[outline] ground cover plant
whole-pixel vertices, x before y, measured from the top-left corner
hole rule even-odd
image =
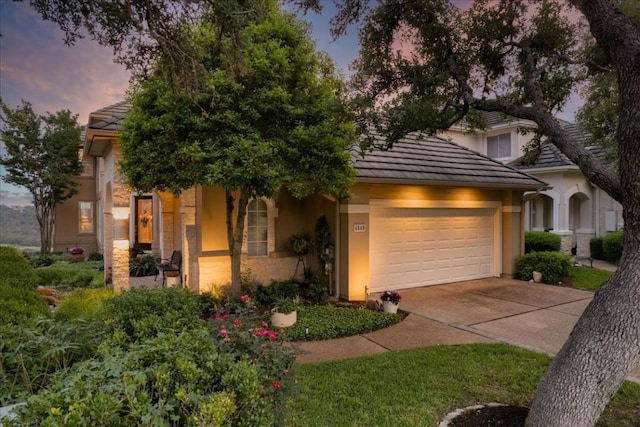
[[[74,263],[63,261],[58,261],[49,266],[41,267],[34,270],[38,278],[38,285],[50,287],[70,287],[75,288],[100,287],[104,286],[104,282],[103,261],[89,261]]]
[[[288,340],[321,340],[361,334],[387,327],[404,319],[404,313],[393,314],[362,308],[346,308],[329,305],[309,305],[298,308],[298,321],[292,326],[287,328],[286,335]]]
[[[435,426],[449,412],[457,408],[495,401],[518,406],[530,406],[538,381],[552,359],[546,355],[502,344],[472,344],[459,346],[436,346],[403,351],[391,352],[365,357],[332,362],[300,364],[295,372],[301,392],[292,402],[289,426]],[[614,397],[602,416],[597,426],[634,427],[640,419],[640,385],[627,382]]]

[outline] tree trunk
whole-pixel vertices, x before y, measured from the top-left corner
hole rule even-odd
[[[569,427],[585,427],[594,426],[611,397],[620,386],[629,372],[640,364],[640,249],[636,238],[627,237],[625,241],[625,251],[618,270],[598,292],[579,320],[567,341],[540,382],[526,425],[530,427]],[[640,236],[637,224],[635,230],[627,230],[626,234]],[[635,246],[629,243],[635,239]]]
[[[624,223],[623,255],[617,271],[600,289],[579,320],[568,340],[555,358],[539,385],[526,425],[530,427],[546,426],[563,427],[568,426],[585,427],[594,426],[604,408],[630,371],[640,365],[640,151],[637,146],[640,138],[640,38],[638,30],[625,16],[612,10],[612,3],[600,0],[575,1],[590,21],[592,33],[617,66],[620,98],[617,136],[619,152],[619,164]],[[579,167],[586,168],[577,158]]]
[[[233,291],[241,291],[241,257],[242,245],[244,238],[244,221],[248,204],[249,198],[244,191],[240,190],[238,198],[237,207],[235,205],[235,198],[231,191],[226,191],[226,211],[227,233],[231,266],[231,285]],[[233,213],[236,208],[237,210],[236,219],[233,218]]]

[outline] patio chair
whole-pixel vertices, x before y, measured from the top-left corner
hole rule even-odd
[[[154,281],[156,280],[161,271],[162,273],[162,286],[164,287],[166,283],[167,272],[177,272],[180,279],[180,283],[182,286],[182,278],[181,269],[182,259],[182,255],[181,251],[174,250],[169,259],[163,259],[157,266],[158,274],[155,275]]]

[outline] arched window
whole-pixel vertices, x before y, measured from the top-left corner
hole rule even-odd
[[[254,199],[248,204],[247,223],[247,250],[249,256],[268,256],[268,212],[267,205],[262,199]]]

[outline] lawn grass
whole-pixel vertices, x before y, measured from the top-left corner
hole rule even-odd
[[[597,291],[603,282],[604,283],[612,274],[612,272],[592,268],[571,266],[569,275],[572,283],[572,287],[578,289],[590,291]]]
[[[296,376],[301,392],[290,405],[291,413],[288,426],[435,426],[449,412],[457,408],[483,403],[494,402],[525,406],[530,406],[539,379],[551,360],[549,356],[503,344],[472,344],[457,346],[437,346],[386,353],[360,358],[338,361],[297,365]],[[640,385],[627,382],[610,403],[598,426],[603,427],[635,427],[640,419]]]

